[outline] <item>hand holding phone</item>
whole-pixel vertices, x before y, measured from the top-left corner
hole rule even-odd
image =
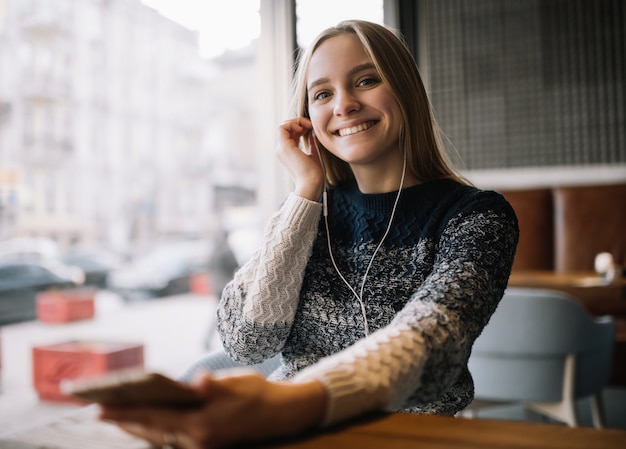
[[[199,395],[189,386],[158,373],[149,373],[141,371],[127,371],[123,372],[113,373],[98,378],[70,380],[62,382],[61,387],[64,392],[88,401],[110,406],[146,406],[180,408],[196,408],[201,406],[204,402],[203,398]]]

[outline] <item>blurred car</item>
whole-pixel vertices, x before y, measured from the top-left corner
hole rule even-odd
[[[126,259],[124,256],[113,251],[102,248],[94,247],[84,247],[80,248],[73,248],[62,254],[61,259],[65,264],[80,267],[85,274],[85,285],[92,286],[99,288],[105,288],[107,285],[107,277],[109,272],[119,267]]]
[[[36,319],[36,296],[38,292],[51,289],[60,289],[76,287],[82,285],[84,281],[84,273],[79,268],[56,263],[13,261],[15,262],[0,262],[0,325]]]
[[[215,246],[214,242],[207,240],[191,240],[164,244],[153,249],[147,253],[128,262],[109,272],[107,279],[107,287],[127,300],[166,296],[188,292],[190,287],[190,279],[193,274],[208,269],[210,258]]]

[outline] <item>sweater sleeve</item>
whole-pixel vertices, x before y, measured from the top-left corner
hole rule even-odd
[[[294,383],[315,379],[326,386],[329,398],[324,424],[333,424],[371,410],[397,410],[411,397],[425,404],[432,404],[432,412],[453,414],[456,410],[446,395],[467,370],[467,364],[473,342],[483,329],[504,293],[517,244],[518,232],[517,221],[512,210],[461,213],[448,222],[438,242],[432,242],[437,246],[433,270],[390,324],[348,348],[304,369],[293,378]]]
[[[276,214],[271,218],[266,228],[262,244],[247,263],[236,272],[232,281],[225,287],[217,310],[218,328],[225,351],[235,360],[247,364],[258,363],[278,353],[282,348],[288,335],[297,309],[304,272],[318,227],[322,204],[290,194]]]
[[[389,325],[365,338],[343,351],[325,358],[296,374],[290,381],[298,383],[314,380],[320,381],[328,392],[328,401],[323,426],[331,425],[373,410],[393,410],[400,407],[405,398],[406,392],[412,391],[419,382],[426,356],[424,342],[420,334],[410,327]]]

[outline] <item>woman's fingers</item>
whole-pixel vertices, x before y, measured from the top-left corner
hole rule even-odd
[[[159,447],[165,447],[169,446],[182,449],[196,449],[213,447],[209,442],[207,436],[209,429],[205,429],[202,424],[204,420],[201,416],[201,412],[187,412],[176,410],[149,408],[111,408],[103,407],[100,418],[113,423],[130,434],[148,441]],[[196,434],[201,434],[202,438],[196,438]]]
[[[158,428],[151,428],[130,422],[116,422],[116,425],[128,433],[134,436],[145,440],[157,447],[183,449],[210,449],[217,446],[213,446],[207,443],[203,446],[188,435],[179,431],[164,431]]]
[[[312,124],[309,119],[302,117],[298,117],[285,121],[280,127],[280,136],[282,141],[292,146],[298,147],[299,138],[307,134],[312,128]]]
[[[306,135],[312,136],[312,124],[309,119],[301,117],[288,120],[280,126],[280,137],[277,152],[277,157],[290,174],[295,185],[295,194],[313,201],[317,201],[323,189],[324,177],[319,158],[315,149],[311,146],[311,154],[305,154],[299,147],[300,138]]]
[[[165,433],[157,429],[151,429],[136,423],[130,422],[115,422],[115,424],[123,430],[132,435],[148,441],[156,446],[161,446],[166,444],[166,440]]]
[[[152,427],[158,426],[165,427],[169,424],[177,421],[180,416],[180,411],[163,408],[135,407],[111,407],[101,406],[100,419],[106,420],[110,420],[118,422],[134,422],[145,426]]]

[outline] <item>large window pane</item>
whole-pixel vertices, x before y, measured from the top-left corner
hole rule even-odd
[[[297,21],[296,28],[298,45],[302,48],[306,48],[319,32],[328,27],[335,25],[341,20],[354,19],[362,19],[383,24],[383,0],[296,0],[296,9]]]

